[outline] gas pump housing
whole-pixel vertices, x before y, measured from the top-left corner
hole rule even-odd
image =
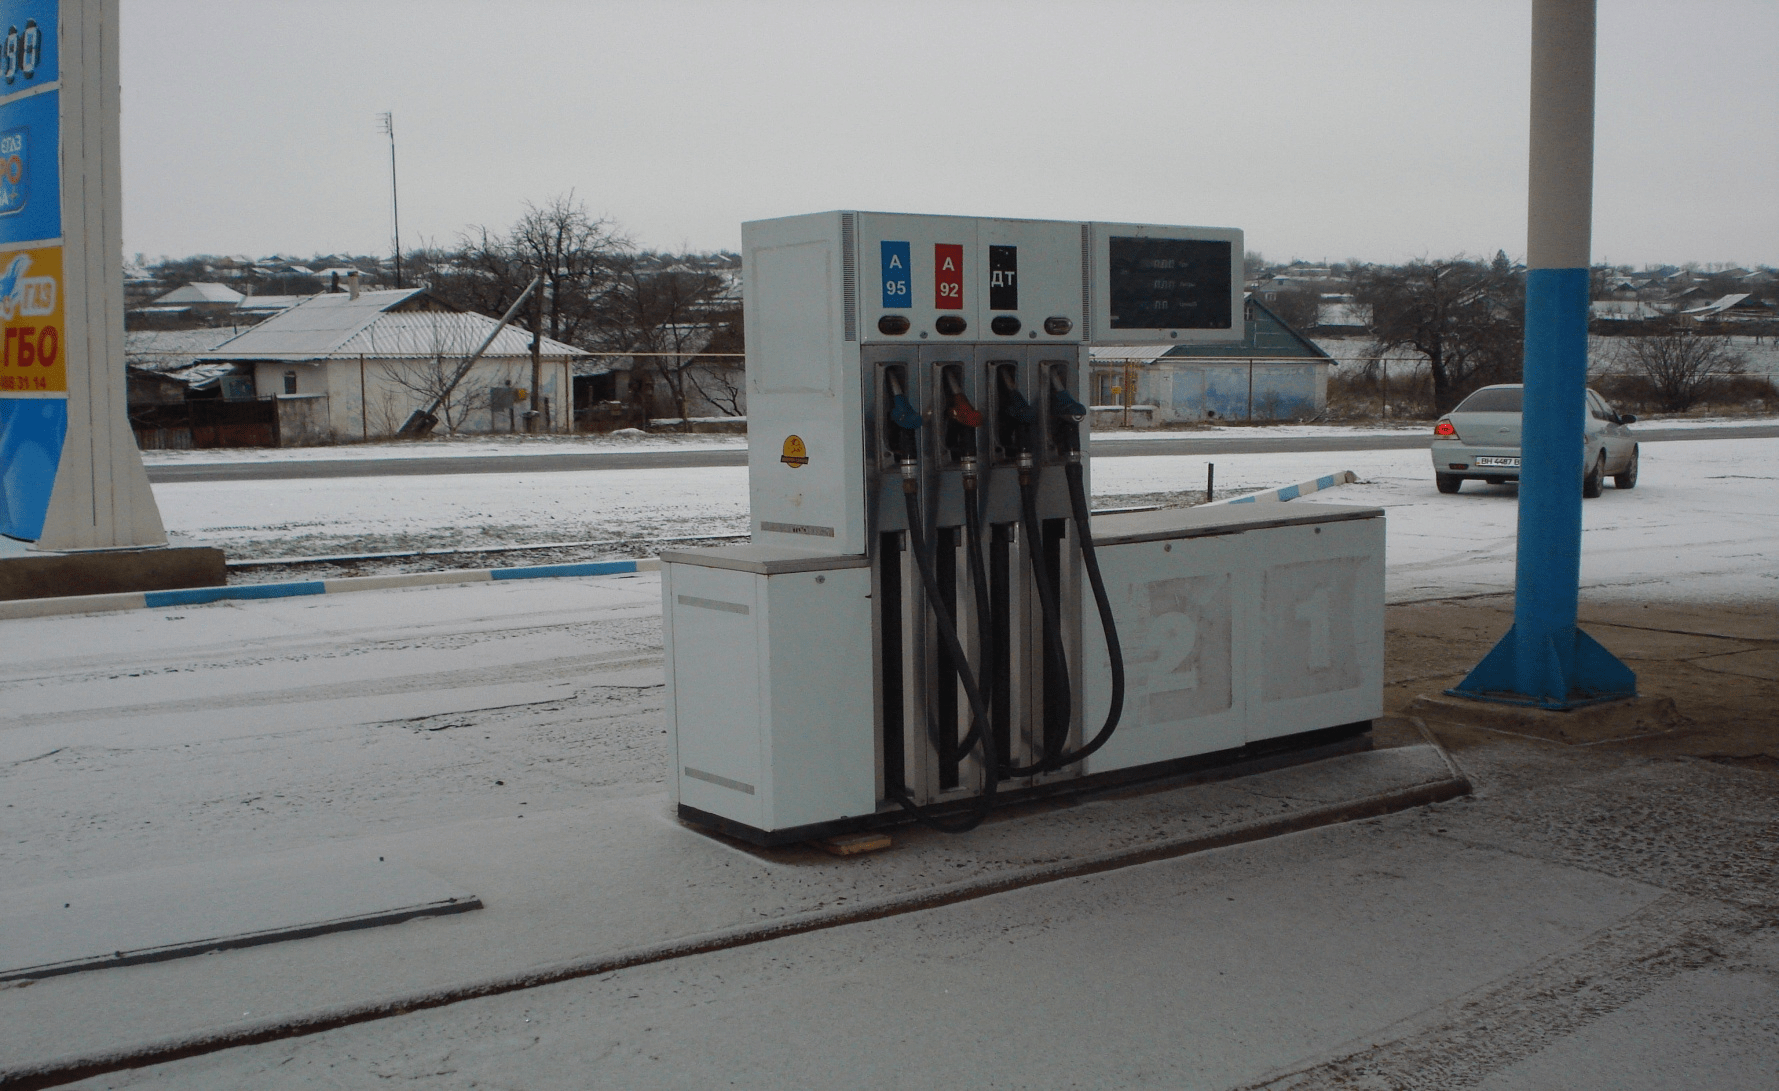
[[[744,224],[751,543],[662,553],[671,788],[683,819],[760,843],[791,841],[895,819],[913,809],[968,808],[999,792],[1038,793],[1093,777],[1172,769],[1185,759],[1245,753],[1264,741],[1358,733],[1381,711],[1383,512],[1323,505],[1185,509],[1083,520],[1090,481],[1083,418],[1090,344],[1172,344],[1241,339],[1243,233],[1235,229],[837,211]],[[1101,623],[1084,562],[1097,540],[1111,630]],[[1057,767],[1057,756],[1079,753],[1107,717],[1119,724],[1097,752]]]

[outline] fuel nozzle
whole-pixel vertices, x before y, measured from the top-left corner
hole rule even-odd
[[[884,372],[890,399],[888,418],[893,431],[889,446],[897,453],[906,473],[908,464],[918,455],[918,431],[923,422],[920,414],[908,397],[902,376],[895,368]]]
[[[1055,432],[1056,444],[1062,453],[1072,458],[1078,457],[1080,449],[1080,423],[1087,417],[1088,409],[1069,392],[1062,368],[1051,369],[1049,377],[1051,386],[1049,402]]]
[[[963,389],[961,377],[957,368],[947,368],[943,373],[943,380],[950,404],[946,411],[946,445],[951,455],[961,461],[973,457],[976,447],[976,436],[984,421],[984,414],[971,403]]]
[[[998,382],[1001,388],[998,403],[998,441],[1002,447],[1012,450],[1022,456],[1029,455],[1035,446],[1035,434],[1038,417],[1036,410],[1018,388],[1014,370],[1011,366],[997,369]]]

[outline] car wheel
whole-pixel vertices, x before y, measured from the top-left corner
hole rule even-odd
[[[1436,486],[1439,492],[1445,494],[1454,494],[1459,492],[1463,479],[1459,475],[1440,473],[1436,473]]]
[[[1614,475],[1614,484],[1617,489],[1626,490],[1634,488],[1637,483],[1640,457],[1640,448],[1634,446],[1629,462],[1623,472]]]
[[[1582,494],[1584,498],[1597,498],[1602,495],[1605,472],[1605,453],[1602,451],[1584,478],[1582,486]]]

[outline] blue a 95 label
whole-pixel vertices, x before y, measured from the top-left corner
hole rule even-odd
[[[910,242],[906,241],[882,241],[880,245],[882,268],[882,308],[911,308]]]

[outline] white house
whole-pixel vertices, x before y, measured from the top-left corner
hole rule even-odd
[[[304,404],[279,405],[281,443],[345,441],[393,435],[409,416],[451,388],[440,413],[439,431],[478,432],[523,430],[531,377],[530,332],[513,325],[502,330],[476,364],[452,388],[449,379],[496,326],[497,319],[456,309],[418,289],[326,293],[306,298],[204,354],[199,362],[227,363],[252,376],[257,397]],[[545,337],[541,347],[541,431],[570,431],[572,364],[585,355],[572,346]]]

